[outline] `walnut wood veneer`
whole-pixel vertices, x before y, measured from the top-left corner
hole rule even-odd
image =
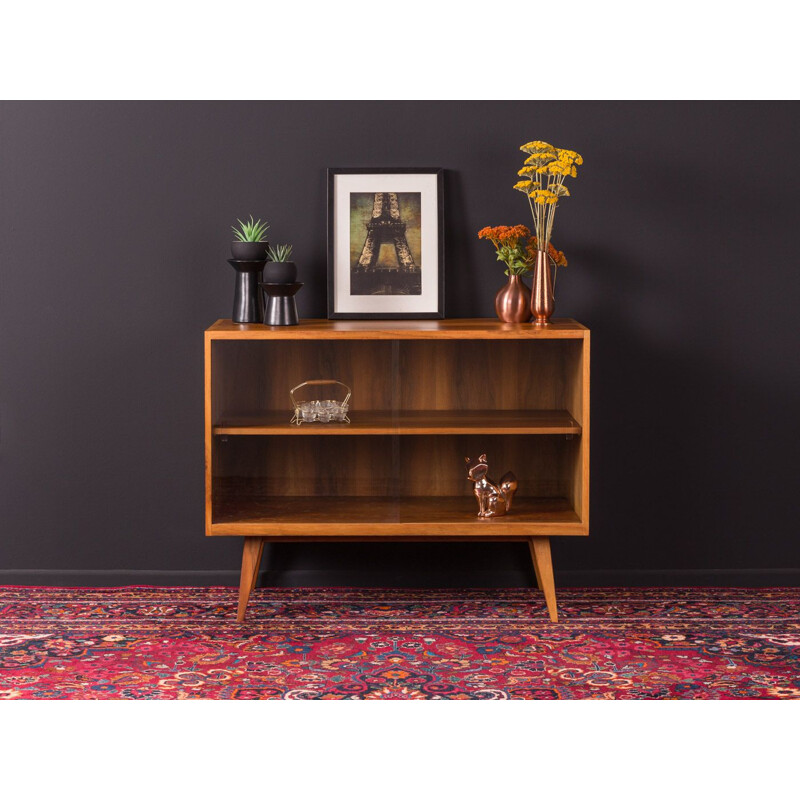
[[[546,328],[481,319],[409,321],[303,321],[299,326],[278,328],[220,320],[205,332],[205,375],[206,535],[244,537],[238,620],[244,621],[248,599],[255,584],[265,540],[528,540],[539,588],[543,590],[551,620],[558,621],[549,537],[588,535],[590,331],[575,321],[561,318]],[[335,377],[353,388],[349,424],[289,424],[292,412],[289,390],[304,380]],[[520,482],[510,515],[479,520],[463,459],[486,451],[493,476],[513,469]]]

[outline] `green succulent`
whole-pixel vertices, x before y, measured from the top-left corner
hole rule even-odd
[[[279,244],[274,247],[269,246],[267,250],[267,257],[269,261],[276,262],[287,262],[291,256],[292,250],[292,245],[288,244]]]
[[[269,228],[269,224],[260,220],[254,221],[251,214],[249,221],[243,222],[237,218],[240,228],[233,226],[232,229],[237,240],[243,242],[258,242],[265,241],[264,236]]]

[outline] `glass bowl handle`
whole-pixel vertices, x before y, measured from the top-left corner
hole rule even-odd
[[[340,381],[332,379],[316,379],[305,381],[290,390],[290,394],[293,405],[295,409],[298,409],[298,405],[293,393],[304,386],[319,385],[330,385],[337,384],[343,387],[348,392],[342,404],[346,406],[351,396],[352,392],[349,386]]]

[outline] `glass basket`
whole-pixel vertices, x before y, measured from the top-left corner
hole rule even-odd
[[[347,415],[352,390],[345,384],[340,381],[331,379],[318,379],[303,382],[289,391],[294,409],[294,414],[290,422],[299,425],[305,423],[351,423]],[[295,392],[307,386],[318,386],[322,385],[339,385],[347,392],[343,402],[331,399],[317,400],[300,400],[295,397]]]

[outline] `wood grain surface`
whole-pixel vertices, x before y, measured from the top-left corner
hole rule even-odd
[[[551,319],[551,324],[543,329],[527,323],[503,323],[495,319],[394,320],[372,320],[368,321],[313,319],[302,320],[298,326],[279,327],[260,324],[239,324],[227,319],[219,320],[206,330],[208,336],[218,339],[276,339],[280,340],[307,339],[318,341],[324,339],[444,339],[495,339],[499,338],[516,339],[582,338],[587,329],[574,319]]]

